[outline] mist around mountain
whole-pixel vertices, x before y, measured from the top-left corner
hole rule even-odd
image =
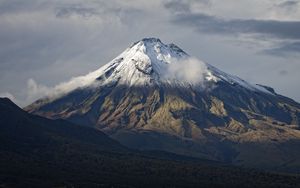
[[[84,76],[79,77],[60,85],[53,90],[53,94],[39,100],[24,109],[28,112],[53,119],[64,119],[74,123],[96,128],[104,132],[127,147],[142,150],[160,150],[188,156],[220,161],[236,165],[289,172],[299,172],[300,168],[300,132],[299,128],[300,120],[300,104],[275,92],[271,87],[249,83],[238,77],[225,73],[209,64],[194,58],[174,44],[166,44],[155,38],[146,38],[133,44],[113,60],[99,69]]]

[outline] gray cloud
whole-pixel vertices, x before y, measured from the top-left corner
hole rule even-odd
[[[296,7],[299,3],[299,1],[291,0],[287,0],[289,1],[280,2],[282,3],[277,4],[277,8],[278,7],[289,10],[296,10],[294,9],[298,7]]]
[[[284,70],[280,70],[282,71],[279,71],[279,75],[284,76],[288,75],[288,71]]]
[[[129,19],[136,16],[141,16],[142,12],[138,9],[130,7],[122,7],[114,3],[110,3],[99,1],[101,2],[95,2],[89,3],[65,4],[55,7],[55,14],[57,18],[69,18],[73,16],[78,16],[85,19],[89,19],[98,18],[102,20],[106,20],[115,19],[119,20],[122,23],[129,23],[128,20]],[[131,19],[132,22],[134,22],[134,19]]]
[[[169,1],[165,2],[164,6],[166,7],[164,8],[170,9],[176,13],[179,12],[190,12],[190,4],[185,2],[186,1],[178,0],[172,0],[174,1]]]
[[[206,7],[206,8],[211,6],[211,1],[209,0],[169,0],[164,2],[164,7],[167,9],[173,10],[171,11],[176,14],[181,13],[191,12],[192,7],[194,6],[201,5],[201,7]]]
[[[90,17],[94,15],[98,15],[100,13],[96,11],[98,10],[94,8],[92,8],[82,7],[74,5],[69,7],[64,7],[57,10],[56,15],[58,18],[62,18],[71,16],[73,14],[79,15],[85,18],[86,18]]]
[[[263,53],[264,53],[277,56],[280,57],[291,57],[289,56],[299,57],[300,55],[300,42],[290,42],[288,43],[284,43],[280,45],[277,47],[270,49],[264,50]]]
[[[275,18],[282,18],[286,20],[291,19],[292,19],[299,16],[299,12],[300,8],[299,6],[300,4],[298,0],[284,0],[286,1],[276,2],[276,0],[274,4],[269,10],[274,17],[275,15]]]
[[[193,13],[190,8],[190,5],[188,1],[172,1],[165,4],[165,8],[173,12],[172,22],[178,25],[187,26],[193,28],[197,31],[202,33],[220,35],[230,36],[253,35],[253,40],[256,40],[260,38],[269,39],[270,43],[274,40],[281,40],[285,41],[285,45],[279,48],[274,49],[270,49],[267,54],[274,55],[278,51],[282,52],[282,54],[286,52],[293,53],[299,53],[298,42],[294,42],[300,40],[300,21],[291,21],[269,20],[247,19],[226,19],[215,16],[202,13]],[[298,2],[291,1],[287,1],[279,5],[286,7],[295,5]]]
[[[264,20],[254,20],[256,19],[251,20],[235,19],[228,20],[222,19],[217,17],[199,13],[196,14],[192,13],[187,13],[178,15],[173,19],[173,23],[194,27],[198,31],[207,33],[224,34],[228,35],[245,34],[260,34],[267,35],[271,37],[275,37],[283,39],[300,39],[300,21],[286,21]]]

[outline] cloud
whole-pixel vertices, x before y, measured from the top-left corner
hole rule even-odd
[[[46,85],[39,84],[33,79],[32,78],[27,81],[27,101],[32,101],[36,99],[47,97],[51,98],[55,98],[65,94],[76,89],[78,89],[86,87],[92,88],[98,85],[95,81],[97,77],[98,78],[101,73],[102,69],[101,68],[93,72],[91,72],[86,75],[72,78],[68,81],[60,83],[52,87],[44,86]]]
[[[227,20],[213,16],[208,15],[199,13],[195,14],[191,13],[184,13],[186,14],[177,15],[172,21],[177,24],[189,26],[195,28],[197,31],[202,32],[209,34],[237,35],[240,34],[261,34],[266,36],[279,38],[284,39],[300,39],[300,21],[286,21],[264,20],[254,20],[256,19],[251,20],[235,19]]]
[[[56,17],[60,18],[64,18],[69,17],[73,15],[78,15],[84,18],[90,18],[92,16],[97,15],[95,16],[99,15],[99,12],[94,8],[90,8],[78,6],[72,5],[74,6],[64,7],[63,7],[57,10],[56,15]]]
[[[164,6],[166,7],[164,8],[170,9],[176,13],[189,12],[190,12],[190,4],[187,3],[181,0],[172,0],[174,1],[169,1],[165,2]]]
[[[122,6],[114,1],[72,1],[68,0],[62,1],[29,0],[25,3],[14,0],[2,0],[0,4],[0,26],[1,30],[0,35],[0,75],[2,70],[15,68],[23,69],[34,66],[35,69],[47,67],[56,63],[85,60],[95,58],[95,54],[99,54],[102,50],[105,55],[103,48],[100,44],[105,43],[109,46],[109,41],[118,40],[122,36],[111,38],[110,36],[115,34],[119,30],[126,31],[127,27],[138,22],[142,16],[142,12],[135,8],[128,6]]]
[[[284,76],[288,75],[288,71],[284,70],[280,70],[279,73],[280,76]]]
[[[272,49],[272,46],[269,52],[282,50],[283,53],[299,53],[300,51],[298,47],[298,41],[300,41],[300,21],[267,20],[259,19],[239,19],[231,18],[227,19],[223,18],[210,14],[211,15],[201,12],[195,12],[191,10],[191,3],[188,1],[172,1],[164,4],[165,8],[170,10],[173,14],[171,20],[175,24],[183,26],[187,26],[194,29],[198,32],[207,34],[211,35],[212,34],[220,36],[233,37],[238,40],[245,36],[249,37],[253,36],[252,41],[257,41],[259,44],[261,38],[268,40],[270,44],[278,45],[278,41],[287,43],[283,47],[276,49]],[[278,6],[285,7],[290,7],[299,3],[292,1],[287,1],[278,5]],[[276,54],[274,53],[267,53],[270,54]]]
[[[211,1],[209,0],[169,0],[164,2],[164,6],[166,9],[170,9],[175,14],[185,13],[199,10],[207,9],[210,7],[211,7]]]
[[[284,58],[287,57],[297,57],[297,59],[300,55],[300,41],[298,42],[289,42],[280,44],[279,46],[274,48],[268,49],[263,51],[263,53],[280,57]]]
[[[168,66],[167,67],[166,71],[164,74],[164,78],[168,80],[174,80],[181,82],[187,82],[193,84],[199,84],[203,86],[204,86],[204,82],[206,77],[211,77],[212,79],[212,75],[209,75],[209,72],[207,67],[205,63],[202,61],[194,57],[189,57],[191,58],[179,59],[181,60],[174,59],[170,62],[173,62]]]
[[[50,88],[46,86],[36,83],[37,82],[33,79],[29,79],[27,82],[27,101],[32,101],[39,98],[49,95],[52,91],[52,88]]]
[[[284,8],[282,9],[288,10],[290,11],[298,9],[297,8],[298,3],[299,5],[299,1],[291,0],[289,0],[287,1],[282,2],[278,4],[277,3],[277,7]]]
[[[282,20],[289,21],[287,20],[292,20],[296,21],[299,20],[299,16],[300,14],[299,9],[300,11],[300,5],[299,1],[292,0],[288,0],[286,1],[274,2],[273,6],[268,9],[270,10],[267,11],[270,18]]]

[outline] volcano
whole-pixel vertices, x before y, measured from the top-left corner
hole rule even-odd
[[[133,148],[143,150],[162,150],[178,154],[226,162],[246,166],[271,169],[293,171],[300,171],[300,127],[300,104],[293,100],[276,93],[271,87],[249,83],[235,76],[226,73],[213,66],[191,56],[174,44],[165,44],[156,38],[145,38],[133,44],[113,60],[99,69],[84,76],[75,78],[70,81],[55,88],[52,94],[41,99],[26,107],[25,110],[31,113],[53,119],[64,119],[74,123],[96,128],[104,132],[124,145]]]

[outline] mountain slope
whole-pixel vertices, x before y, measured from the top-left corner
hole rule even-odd
[[[62,85],[56,90],[54,95],[37,101],[24,109],[30,112],[54,119],[62,118],[83,125],[95,127],[105,132],[127,146],[140,149],[157,149],[192,156],[201,157],[254,167],[261,167],[274,169],[300,171],[300,152],[297,148],[300,143],[300,104],[290,99],[277,94],[272,88],[264,86],[251,84],[237,77],[225,73],[212,66],[190,56],[174,44],[164,45],[159,39],[147,38],[135,43],[116,58],[96,71],[73,80],[69,85]],[[72,82],[80,81],[81,85],[76,88]],[[65,90],[66,86],[72,86]]]
[[[219,163],[208,161],[178,157],[174,160],[174,155],[166,153],[154,152],[142,153],[128,150],[95,129],[78,126],[61,120],[57,121],[47,119],[28,114],[20,109],[9,100],[0,98],[0,186],[3,187],[201,187],[240,187],[246,185],[250,187],[256,187],[260,186],[269,187],[295,187],[299,186],[300,182],[299,176],[286,174],[287,175],[263,172],[250,169],[246,169],[223,165]]]
[[[101,132],[93,129],[82,127],[66,121],[60,120],[50,120],[29,114],[22,110],[8,99],[0,99],[0,131],[1,139],[2,141],[1,148],[7,150],[14,149],[14,145],[15,143],[17,148],[21,142],[24,146],[28,145],[32,145],[36,146],[36,149],[43,148],[43,149],[61,146],[62,147],[69,145],[75,144],[81,145],[81,147],[97,146],[97,148],[106,151],[127,151],[128,149]]]

